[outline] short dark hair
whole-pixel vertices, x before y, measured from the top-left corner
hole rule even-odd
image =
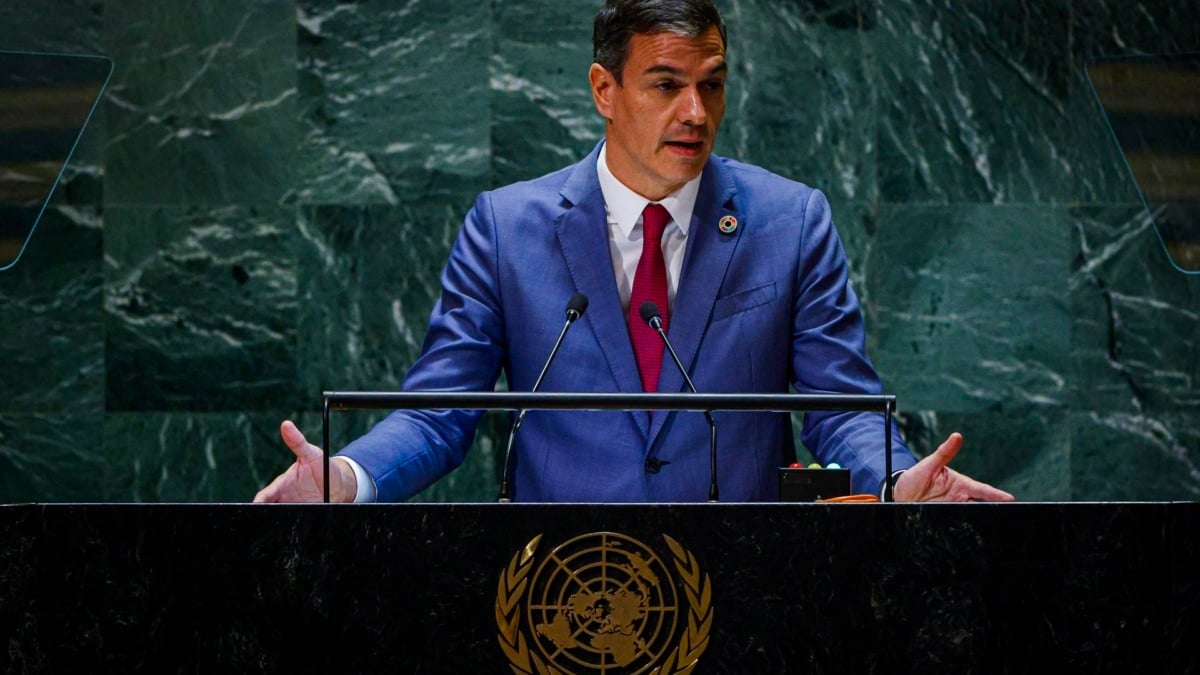
[[[724,20],[711,0],[605,0],[604,4],[596,14],[593,35],[594,62],[602,66],[612,73],[619,85],[622,79],[622,70],[628,58],[629,42],[634,34],[648,34],[669,32],[692,38],[698,37],[713,26],[717,27],[722,43],[726,44],[726,30]]]

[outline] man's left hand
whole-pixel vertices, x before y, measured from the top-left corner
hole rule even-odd
[[[895,501],[1015,501],[1013,495],[989,485],[972,479],[949,468],[948,465],[958,453],[963,444],[963,437],[956,431],[934,452],[921,460],[913,467],[907,470],[898,478],[894,487]]]

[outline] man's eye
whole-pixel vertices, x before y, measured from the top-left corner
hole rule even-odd
[[[662,81],[655,84],[656,88],[661,91],[669,91],[673,90],[677,88],[675,83],[670,81]]]
[[[724,81],[711,81],[706,83],[707,88],[712,91],[719,91],[723,89],[725,85]]]

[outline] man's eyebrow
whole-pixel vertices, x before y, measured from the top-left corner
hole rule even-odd
[[[643,73],[648,75],[657,74],[663,74],[677,76],[681,74],[683,70],[663,64],[657,64],[646,69]]]
[[[664,74],[674,76],[679,76],[684,72],[680,69],[666,64],[657,64],[647,68],[643,73],[647,75],[658,74]],[[711,76],[723,73],[727,71],[727,62],[723,61],[709,71],[708,75]]]

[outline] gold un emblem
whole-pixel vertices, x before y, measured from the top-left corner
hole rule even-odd
[[[538,535],[514,555],[506,569],[500,573],[495,609],[500,645],[517,675],[561,675],[579,673],[674,675],[690,674],[707,646],[713,618],[711,579],[699,569],[695,556],[670,537],[662,535],[671,555],[670,564],[643,542],[619,533],[601,532],[582,535],[566,541],[539,559],[537,551],[542,535]]]

